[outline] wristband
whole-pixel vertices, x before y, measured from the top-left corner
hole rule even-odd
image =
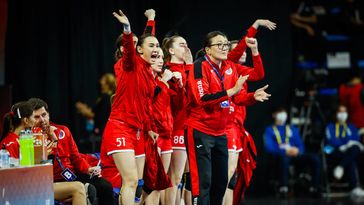
[[[123,28],[125,32],[131,32],[131,28],[130,25],[123,24]]]

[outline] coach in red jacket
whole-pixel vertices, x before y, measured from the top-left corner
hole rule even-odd
[[[204,45],[206,55],[195,62],[194,67],[189,73],[187,89],[188,103],[187,107],[186,132],[186,145],[190,166],[191,183],[192,187],[193,204],[222,204],[222,200],[226,187],[228,179],[227,171],[228,161],[228,156],[227,141],[225,133],[226,124],[230,108],[229,104],[233,100],[237,105],[242,98],[238,94],[249,75],[239,77],[237,70],[242,66],[226,60],[230,45],[225,34],[218,31],[208,33]]]
[[[111,184],[107,181],[99,176],[101,171],[99,167],[91,167],[85,159],[80,154],[76,144],[69,129],[65,126],[54,124],[55,123],[50,124],[48,107],[47,103],[40,99],[36,98],[32,98],[28,100],[33,109],[36,122],[36,126],[42,127],[47,134],[55,135],[58,141],[56,147],[51,151],[54,156],[53,165],[54,182],[65,181],[72,181],[76,180],[85,183],[89,183],[94,185],[97,191],[97,196],[99,200],[99,204],[113,204],[114,202],[113,192]]]

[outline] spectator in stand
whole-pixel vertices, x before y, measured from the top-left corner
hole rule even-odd
[[[320,18],[326,15],[326,9],[322,6],[317,4],[311,0],[299,0],[297,1],[293,1],[293,3],[297,3],[297,5],[291,5],[295,10],[291,13],[290,20],[294,29],[293,28],[294,37],[298,40],[296,40],[294,45],[298,55],[298,61],[310,61],[321,62],[325,54],[322,48],[322,39],[321,32],[325,23],[324,18]]]
[[[294,163],[298,165],[306,165],[310,166],[312,175],[312,182],[311,186],[309,190],[313,197],[319,196],[320,171],[321,163],[318,155],[311,153],[305,153],[304,146],[302,141],[301,136],[297,128],[293,126],[286,123],[287,119],[287,111],[283,108],[278,108],[272,115],[274,119],[274,124],[269,126],[265,129],[264,136],[264,142],[265,150],[274,157],[275,160],[278,160],[279,164],[279,178],[280,186],[279,191],[281,197],[286,198],[288,195],[288,185],[289,169],[289,165]]]
[[[357,128],[352,124],[347,122],[348,115],[347,108],[343,105],[339,105],[336,111],[336,123],[329,123],[326,128],[325,150],[328,155],[328,161],[336,166],[333,170],[333,176],[339,180],[343,177],[344,173],[347,173],[347,177],[349,178],[349,182],[352,189],[351,196],[357,198],[364,198],[364,191],[359,185],[359,179],[357,173],[357,165],[358,159],[360,152],[364,151],[364,147],[362,143],[359,142],[359,137]]]
[[[115,91],[115,76],[110,73],[105,73],[99,80],[101,90],[100,95],[96,100],[95,106],[92,108],[86,104],[79,101],[75,105],[79,113],[85,117],[88,121],[92,121],[93,126],[92,132],[98,135],[102,134],[106,124],[111,108],[111,104],[110,100],[111,96]]]
[[[339,90],[339,99],[341,104],[346,106],[349,116],[349,122],[353,123],[359,130],[359,135],[362,136],[364,135],[364,92],[363,88],[364,88],[361,78],[361,77],[358,71],[351,73],[351,75],[350,80],[346,83],[340,85]]]

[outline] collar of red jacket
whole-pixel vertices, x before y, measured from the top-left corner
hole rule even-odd
[[[226,69],[227,64],[225,60],[222,60],[221,67],[220,67],[212,61],[210,57],[207,55],[205,55],[208,60],[215,68],[219,70],[220,74],[221,73]]]
[[[184,65],[184,63],[178,63],[166,62],[165,64],[168,66],[172,67],[173,66],[183,67]]]

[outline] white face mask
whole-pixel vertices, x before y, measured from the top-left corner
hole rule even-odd
[[[276,114],[276,120],[278,124],[285,124],[287,119],[287,113],[285,112],[280,112]]]
[[[345,122],[346,122],[346,121],[348,117],[348,113],[346,112],[338,112],[337,115],[337,120],[342,123]]]

